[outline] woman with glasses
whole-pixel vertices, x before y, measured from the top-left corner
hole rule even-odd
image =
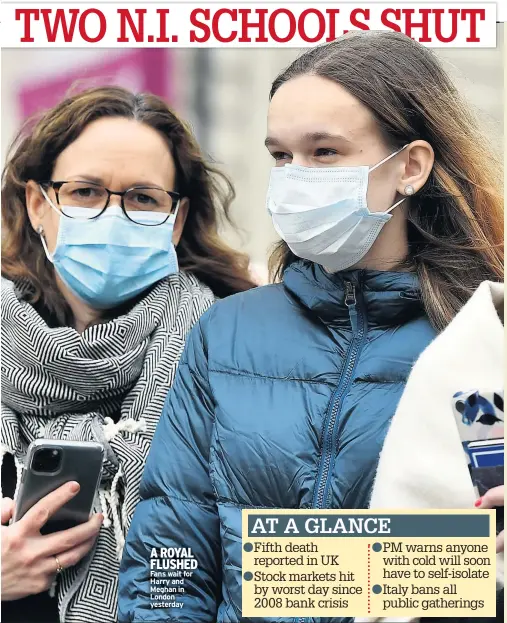
[[[229,249],[217,235],[219,213],[226,216],[234,192],[228,180],[205,162],[189,130],[161,99],[151,95],[134,95],[120,88],[95,88],[65,100],[22,131],[12,148],[3,173],[2,196],[2,495],[13,497],[20,483],[21,466],[29,444],[37,438],[99,440],[106,450],[97,506],[88,523],[50,535],[40,535],[46,520],[77,493],[71,482],[39,501],[20,521],[7,525],[12,515],[12,501],[5,497],[2,506],[2,622],[61,621],[110,623],[116,619],[117,578],[124,539],[138,498],[139,482],[153,435],[189,329],[215,300],[252,287],[245,258]]]

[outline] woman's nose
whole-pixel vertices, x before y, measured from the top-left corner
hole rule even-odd
[[[108,207],[121,207],[122,199],[122,197],[118,195],[111,195]]]
[[[311,166],[309,159],[309,158],[302,154],[293,154],[292,161],[291,159],[291,164],[295,165],[308,167]]]

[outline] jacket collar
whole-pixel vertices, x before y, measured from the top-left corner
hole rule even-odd
[[[351,289],[347,282],[354,285],[357,303],[365,311],[369,325],[392,326],[403,324],[413,318],[424,314],[418,278],[415,273],[365,270],[352,270],[331,274],[326,272],[320,265],[304,260],[297,260],[285,270],[283,280],[285,288],[300,304],[314,313],[329,325],[346,325],[350,323],[346,297],[347,288]]]

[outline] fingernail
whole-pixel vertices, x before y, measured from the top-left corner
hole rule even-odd
[[[102,523],[104,518],[103,514],[102,513],[98,513],[96,516],[98,519],[100,523]]]
[[[79,483],[75,482],[71,482],[70,484],[70,488],[71,492],[76,493],[79,491],[80,487]]]
[[[475,507],[477,507],[481,506],[482,502],[482,497],[478,499],[474,502]]]

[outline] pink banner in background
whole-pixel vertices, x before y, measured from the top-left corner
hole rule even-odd
[[[69,91],[76,92],[95,86],[111,85],[122,86],[134,92],[149,92],[159,95],[171,103],[174,95],[171,86],[171,57],[168,49],[159,48],[133,50],[122,53],[111,60],[97,62],[95,58],[88,64],[84,58],[84,64],[68,70],[63,74],[42,76],[39,80],[30,80],[30,84],[22,86],[19,93],[20,112],[23,118],[56,105]]]

